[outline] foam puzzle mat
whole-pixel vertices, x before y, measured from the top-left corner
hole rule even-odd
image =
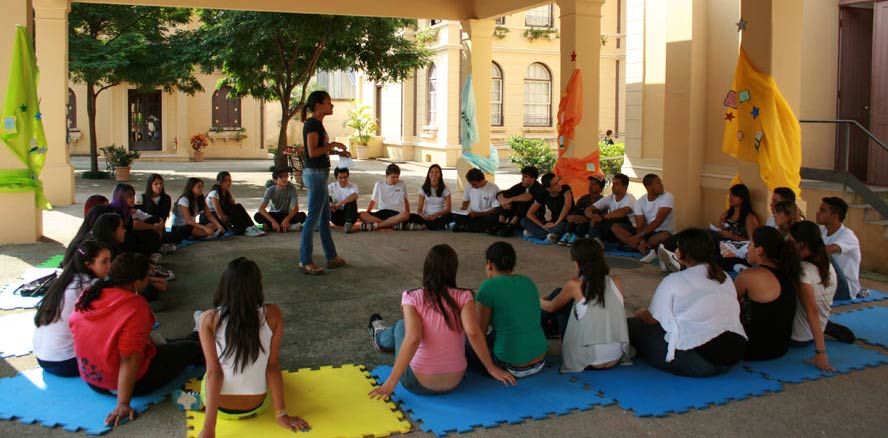
[[[743,362],[744,367],[751,371],[755,372],[777,381],[791,383],[800,383],[806,380],[814,380],[835,375],[823,371],[804,361],[814,355],[814,346],[790,348],[787,354],[780,358],[771,361],[751,362]],[[864,348],[858,345],[842,343],[828,340],[826,348],[830,364],[838,373],[848,373],[852,371],[880,365],[888,362],[888,357],[878,352]]]
[[[835,307],[853,304],[866,303],[879,301],[883,300],[888,299],[888,293],[886,293],[875,290],[870,289],[868,297],[861,298],[857,298],[849,300],[834,300],[832,307]]]
[[[35,330],[34,319],[36,311],[26,311],[13,313],[0,317],[0,357],[20,356],[28,354],[33,351],[33,338]]]
[[[56,255],[43,262],[27,270],[21,275],[19,279],[0,288],[0,310],[24,309],[36,307],[42,297],[24,297],[14,292],[22,284],[44,276],[54,271],[62,261],[64,255]]]
[[[218,240],[237,234],[232,231],[227,231],[220,236],[214,237],[210,237],[203,239],[195,240],[185,239],[177,244],[177,249],[181,249],[183,248],[200,242]]]
[[[740,366],[736,366],[729,372],[718,376],[699,378],[677,376],[657,369],[637,359],[632,366],[621,366],[599,371],[588,371],[570,375],[576,378],[577,383],[589,385],[591,391],[601,391],[605,397],[615,399],[621,408],[633,411],[635,415],[640,417],[655,416],[664,416],[675,413],[683,413],[691,409],[701,410],[714,405],[722,405],[734,400],[739,400],[782,390],[782,384],[745,370]]]
[[[478,373],[470,369],[459,386],[449,393],[431,396],[422,396],[411,393],[398,384],[393,397],[415,422],[420,422],[421,430],[443,436],[453,432],[465,433],[477,428],[493,428],[505,423],[512,424],[520,423],[528,419],[540,420],[552,415],[564,415],[576,410],[587,410],[600,405],[610,405],[614,400],[607,398],[600,398],[597,394],[571,382],[568,376],[559,374],[557,367],[549,366],[538,374],[518,380],[518,384],[508,388],[498,381]],[[391,372],[391,366],[379,366],[370,373],[382,384]]]
[[[282,373],[288,413],[303,418],[312,429],[305,432],[298,432],[295,436],[308,438],[315,437],[359,437],[374,436],[381,437],[410,431],[411,427],[393,403],[369,398],[368,394],[373,388],[373,382],[362,366],[344,365],[338,368],[326,366],[317,370],[305,369]],[[216,437],[292,437],[295,433],[277,425],[273,407],[257,417],[238,421],[217,420]],[[197,437],[203,427],[204,415],[203,411],[187,411],[187,437]],[[188,390],[199,391],[200,382],[194,379],[187,386]]]
[[[117,404],[116,397],[97,393],[90,388],[79,378],[65,378],[46,373],[40,368],[25,371],[14,377],[0,379],[0,406],[0,419],[5,420],[17,419],[21,423],[29,424],[36,423],[49,428],[60,426],[65,430],[70,432],[83,431],[90,435],[101,435],[112,429],[103,423],[106,416]],[[192,368],[179,376],[168,384],[154,392],[145,396],[132,398],[130,405],[137,413],[144,413],[152,406],[166,399],[173,390],[181,388],[187,379],[204,373],[203,368]],[[125,424],[117,427],[127,427]]]
[[[852,330],[856,337],[869,343],[888,348],[888,308],[884,307],[869,307],[861,309],[855,310],[839,314],[831,315],[830,320],[848,327]]]

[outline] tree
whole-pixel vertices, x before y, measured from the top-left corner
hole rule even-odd
[[[166,92],[177,90],[190,94],[203,90],[193,73],[196,63],[188,57],[194,53],[185,49],[193,44],[194,32],[183,29],[190,21],[193,11],[189,9],[72,3],[69,18],[69,76],[74,83],[86,83],[90,142],[90,168],[93,173],[98,172],[96,126],[96,100],[100,93],[119,84],[128,83],[143,91],[161,88]]]
[[[210,10],[204,10],[201,15],[200,38],[202,42],[198,50],[203,57],[200,62],[206,72],[221,68],[223,79],[233,90],[233,94],[280,102],[281,116],[275,165],[286,166],[282,153],[287,143],[287,127],[290,120],[301,111],[307,97],[311,78],[318,69],[329,71],[350,69],[363,71],[372,80],[381,83],[403,80],[417,68],[428,64],[431,55],[428,50],[403,36],[403,29],[415,25],[414,20],[383,18]]]

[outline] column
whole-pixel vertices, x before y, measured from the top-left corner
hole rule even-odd
[[[469,70],[472,74],[476,114],[476,120],[479,139],[471,148],[471,152],[483,157],[489,157],[491,141],[490,132],[490,80],[492,68],[492,44],[494,25],[494,19],[478,20],[462,20],[462,30],[468,34],[470,39],[466,44],[468,49]],[[472,167],[460,159],[457,166],[460,186],[464,184],[465,173]],[[487,181],[495,181],[495,175],[485,174]],[[461,81],[459,90],[461,95],[463,83]]]
[[[599,132],[599,109],[601,10],[604,0],[557,0],[560,11],[561,86],[566,87],[575,68],[580,68],[583,76],[583,115],[581,123],[575,128],[575,139],[564,146],[568,147],[564,157],[575,158],[584,157],[598,150]],[[562,90],[552,90],[553,100],[553,112],[557,111],[557,106],[560,99]],[[575,60],[570,59],[575,52]]]
[[[48,145],[48,149],[46,163],[41,175],[47,199],[55,206],[64,206],[74,203],[74,177],[73,168],[70,164],[66,138],[67,130],[66,115],[68,67],[68,21],[67,16],[70,9],[69,0],[34,0],[37,60],[40,71],[40,79],[38,89],[43,117],[43,123]]]

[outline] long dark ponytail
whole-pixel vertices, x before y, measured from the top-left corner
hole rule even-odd
[[[766,226],[759,226],[752,234],[752,239],[756,247],[762,248],[763,257],[775,264],[778,272],[795,285],[800,282],[801,267],[798,254],[792,244],[788,242],[778,230],[772,227]]]
[[[822,283],[826,288],[831,284],[830,267],[830,261],[825,246],[820,229],[814,222],[808,221],[802,221],[794,224],[790,227],[789,232],[793,240],[798,244],[802,244],[809,250],[809,256],[803,260],[813,264],[817,269]]]
[[[602,246],[593,240],[589,239],[578,239],[570,249],[571,260],[577,263],[579,268],[579,275],[582,280],[582,291],[587,304],[594,303],[604,308],[605,305],[606,278],[609,274],[609,268],[605,260]]]
[[[689,228],[677,233],[678,250],[682,260],[689,262],[693,262],[707,265],[707,278],[723,283],[727,278],[725,273],[715,260],[712,251],[713,244],[712,240],[706,231],[698,228]]]
[[[234,357],[235,372],[241,372],[249,365],[255,362],[264,350],[259,338],[260,324],[258,310],[264,303],[261,271],[256,263],[244,257],[239,257],[229,263],[222,275],[215,293],[213,303],[219,311],[216,330],[223,321],[227,320],[224,336],[226,344],[225,348],[220,354],[220,359]]]
[[[453,248],[446,244],[439,244],[431,248],[425,260],[423,270],[423,292],[428,300],[432,302],[437,310],[444,318],[447,325],[451,330],[458,331],[460,327],[459,316],[459,305],[449,292],[450,288],[456,288],[456,276],[458,268],[458,257]]]
[[[105,288],[125,286],[146,278],[149,270],[149,259],[142,255],[137,253],[124,253],[115,258],[112,263],[110,272],[107,278],[101,279],[88,289],[83,292],[75,306],[75,310],[83,312],[88,311],[92,302],[99,298],[102,292]]]
[[[309,94],[306,102],[303,106],[301,110],[301,121],[305,122],[308,118],[307,114],[309,110],[313,113],[317,104],[323,103],[325,99],[330,97],[326,91],[321,90],[317,90]]]
[[[90,239],[84,241],[78,245],[70,261],[52,284],[45,295],[41,300],[34,318],[35,325],[39,327],[51,324],[60,318],[65,296],[65,292],[69,285],[78,280],[78,274],[94,276],[87,265],[88,261],[94,263],[102,251],[111,249],[105,243]],[[80,283],[74,287],[79,288]]]

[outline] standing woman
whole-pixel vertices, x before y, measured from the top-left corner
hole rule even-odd
[[[302,109],[303,139],[305,158],[305,167],[303,171],[303,181],[308,193],[307,217],[303,229],[300,248],[300,267],[307,275],[320,275],[324,270],[312,260],[313,246],[313,231],[318,228],[323,248],[327,261],[326,268],[333,269],[345,265],[345,260],[337,255],[330,231],[330,210],[328,190],[328,182],[330,170],[329,153],[333,153],[344,156],[350,156],[345,145],[337,142],[331,142],[323,125],[324,117],[333,113],[333,106],[329,94],[324,91],[315,91],[310,94],[305,105]],[[309,109],[312,114],[310,118],[306,116]]]

